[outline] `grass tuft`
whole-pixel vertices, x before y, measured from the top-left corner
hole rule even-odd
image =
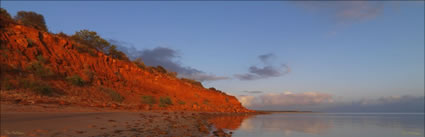
[[[142,103],[152,105],[156,103],[156,101],[154,97],[152,96],[143,96],[141,97]]]
[[[100,89],[111,97],[112,100],[116,102],[120,102],[121,104],[122,100],[123,102],[125,98],[120,94],[118,93],[114,90],[110,88],[105,87],[101,87]]]
[[[19,86],[25,88],[31,89],[34,93],[44,96],[52,96],[55,91],[47,82],[38,81],[25,79],[19,79]]]
[[[83,80],[79,75],[72,75],[74,76],[70,76],[66,77],[66,80],[72,84],[78,86],[84,86],[85,82]]]
[[[160,99],[159,106],[162,107],[166,107],[170,105],[174,105],[173,104],[170,98],[171,97],[166,96],[168,97],[160,97]]]
[[[178,104],[182,105],[186,104],[184,101],[178,100]]]

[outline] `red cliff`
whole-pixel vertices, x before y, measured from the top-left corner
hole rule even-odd
[[[248,112],[235,97],[215,90],[210,90],[190,83],[166,74],[153,72],[139,67],[130,61],[118,60],[111,57],[101,52],[95,51],[89,54],[89,52],[79,52],[77,49],[79,43],[65,36],[57,35],[20,25],[11,24],[1,29],[0,40],[1,45],[0,54],[2,85],[7,85],[8,89],[2,86],[2,91],[7,90],[26,93],[31,89],[25,88],[21,85],[23,80],[45,81],[52,88],[58,93],[46,98],[52,98],[65,101],[71,104],[78,104],[94,106],[110,106],[118,108],[145,109],[185,110],[202,111],[229,112]],[[50,77],[41,77],[28,70],[36,62],[40,63],[42,58],[41,65],[52,73]],[[69,82],[66,78],[70,76],[79,76],[82,80],[90,82],[82,86],[77,86]],[[161,105],[160,98],[168,97],[171,101],[171,104]],[[143,101],[142,97],[151,97],[153,100],[150,105]],[[118,101],[114,100],[114,96],[118,96],[122,99]]]

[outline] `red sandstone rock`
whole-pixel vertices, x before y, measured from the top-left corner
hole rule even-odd
[[[145,105],[144,110],[156,109],[173,110],[189,110],[219,112],[250,112],[251,110],[244,108],[238,100],[233,96],[196,86],[165,74],[153,73],[138,67],[131,62],[114,59],[101,52],[96,52],[94,56],[83,52],[81,53],[75,48],[80,44],[70,39],[45,32],[41,32],[33,28],[20,25],[11,25],[1,30],[0,39],[3,49],[0,49],[0,64],[4,67],[9,67],[15,69],[24,70],[32,62],[37,60],[37,56],[41,56],[48,62],[44,65],[53,71],[57,78],[47,80],[49,84],[65,93],[64,96],[72,96],[80,98],[90,98],[90,103],[86,100],[81,102],[68,102],[71,104],[87,104],[93,107],[91,101],[110,102],[101,104],[107,108],[112,100],[110,96],[99,88],[100,86],[109,88],[115,91],[125,98],[121,104],[141,104],[141,96],[152,96],[156,98],[168,96],[174,103],[166,108],[162,108],[155,105],[152,107]],[[87,86],[79,87],[66,82],[65,77],[74,75],[79,75],[84,81],[92,81]],[[10,78],[18,77],[12,73],[3,74]],[[178,104],[177,100],[184,101],[185,105]],[[205,100],[209,100],[208,104],[201,104]],[[112,107],[116,108],[118,104],[113,104]],[[88,74],[88,72],[92,74],[92,78]],[[61,105],[65,102],[59,102]]]

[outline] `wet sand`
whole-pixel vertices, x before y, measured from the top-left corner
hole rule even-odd
[[[11,113],[2,113],[1,118],[2,135],[15,136],[206,136],[208,132],[202,132],[198,130],[197,125],[204,124],[200,118],[199,114],[193,113],[182,113],[154,112],[82,112],[13,112]]]
[[[245,114],[206,113],[192,112],[147,111],[137,112],[127,112],[102,109],[96,109],[68,106],[67,107],[51,105],[30,105],[26,106],[11,104],[6,104],[2,103],[1,114],[1,137],[28,136],[68,137],[73,136],[79,137],[86,136],[102,137],[141,136],[151,137],[162,136],[188,137],[193,136],[197,137],[202,136],[231,136],[231,131],[225,128],[231,129],[237,128],[243,120],[243,119],[249,115]]]

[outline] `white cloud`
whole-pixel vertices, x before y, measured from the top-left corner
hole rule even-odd
[[[258,96],[239,96],[238,98],[239,100],[244,106],[249,107],[261,107],[280,106],[293,106],[312,105],[326,103],[332,103],[333,101],[333,97],[329,94],[317,92],[291,93],[293,92],[284,92],[282,93],[271,93],[265,94]]]
[[[330,94],[318,92],[307,92],[301,93],[285,92],[280,93],[275,93],[261,94],[257,96],[237,96],[240,102],[246,107],[251,109],[260,110],[301,110],[310,111],[333,112],[424,112],[424,96],[410,96],[406,95],[402,96],[385,96],[373,99],[361,99],[353,101],[343,101],[335,98]]]

